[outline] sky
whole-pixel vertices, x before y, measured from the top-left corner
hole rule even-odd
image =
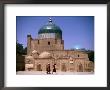
[[[62,35],[64,42],[64,48],[66,49],[70,49],[74,48],[78,49],[83,48],[90,50],[94,50],[94,16],[16,16],[16,26],[17,42],[24,45],[22,46],[25,47],[27,46],[27,35],[30,34],[32,35],[30,36],[34,39],[38,37],[38,32],[43,25],[47,24],[50,17],[52,18],[53,23],[60,27],[62,31]]]

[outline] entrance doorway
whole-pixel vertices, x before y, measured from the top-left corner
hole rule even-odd
[[[83,68],[82,64],[79,64],[79,72],[83,72]]]
[[[38,64],[37,67],[37,71],[42,71],[41,64]]]
[[[65,63],[64,62],[61,66],[61,71],[66,72],[67,71]]]

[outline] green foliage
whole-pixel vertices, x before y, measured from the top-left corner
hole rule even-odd
[[[89,60],[94,62],[94,51],[89,51],[87,52],[88,54]]]
[[[23,54],[26,55],[27,53],[27,48],[26,46],[23,50]]]
[[[27,53],[27,47],[23,48],[23,44],[21,44],[17,42],[16,43],[16,55],[26,55]]]

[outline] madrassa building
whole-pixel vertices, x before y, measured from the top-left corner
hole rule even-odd
[[[46,71],[46,65],[49,64],[50,64],[50,69],[52,69],[52,65],[56,64],[56,71],[60,71],[67,72],[67,71],[74,72],[93,72],[94,70],[94,64],[93,62],[89,60],[88,55],[87,53],[77,50],[64,50],[64,41],[62,37],[62,31],[60,27],[54,24],[51,18],[50,18],[47,24],[41,27],[38,32],[38,37],[34,39],[30,36],[32,35],[27,35],[27,55],[25,57],[25,70],[28,71]]]

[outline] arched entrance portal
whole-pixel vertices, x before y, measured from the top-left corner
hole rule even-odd
[[[83,68],[82,64],[79,64],[79,72],[83,72]]]
[[[64,62],[61,66],[61,71],[67,72],[65,71],[67,71],[65,63]]]
[[[38,64],[37,67],[37,71],[42,71],[41,64]]]

